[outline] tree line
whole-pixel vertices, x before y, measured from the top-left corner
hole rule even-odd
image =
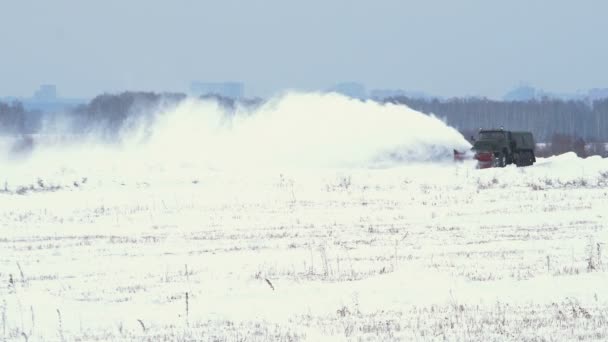
[[[413,98],[400,96],[387,98],[380,102],[406,105],[411,108],[429,114],[433,114],[446,120],[448,124],[456,128],[466,137],[474,136],[479,128],[495,128],[504,127],[505,129],[531,131],[534,135],[537,142],[545,142],[559,147],[560,152],[565,149],[571,151],[591,143],[601,143],[608,142],[608,99],[597,100],[590,103],[579,100],[565,100],[545,98],[539,100],[523,101],[499,101],[482,98],[456,98],[444,100],[436,99]],[[92,99],[89,103],[69,109],[62,113],[45,114],[35,111],[27,111],[20,102],[4,103],[0,101],[0,134],[26,134],[39,133],[43,126],[46,133],[56,120],[61,122],[61,133],[84,134],[94,131],[111,140],[122,129],[132,123],[141,124],[143,120],[153,120],[153,116],[158,112],[178,104],[187,97],[183,93],[125,92],[117,94],[103,94]],[[205,99],[213,98],[230,113],[237,105],[234,100],[216,95],[200,96]],[[260,99],[253,99],[242,102],[248,106],[258,106],[264,101]]]
[[[50,134],[56,133],[69,134],[85,134],[94,133],[109,140],[113,139],[123,129],[133,125],[144,125],[153,121],[157,115],[174,107],[186,99],[187,95],[182,93],[135,92],[129,91],[117,94],[104,94],[97,96],[87,103],[55,113],[43,113],[39,111],[27,111],[20,102],[16,101],[9,103],[0,102],[0,134],[11,135],[33,134],[42,132]],[[257,98],[236,100],[215,94],[200,95],[200,99],[216,101],[219,106],[223,107],[228,115],[235,112],[237,106],[252,108],[256,107],[263,103],[263,99]]]
[[[28,133],[34,133],[40,129],[40,118],[42,113],[38,111],[27,111],[21,103],[17,101],[9,103],[0,102],[0,134],[11,134],[16,132],[21,134]]]
[[[131,123],[140,124],[137,120],[152,120],[154,115],[159,111],[176,105],[186,98],[186,94],[172,93],[134,92],[125,92],[118,94],[102,94],[92,99],[89,103],[66,109],[60,112],[52,113],[44,113],[33,110],[27,111],[20,102],[16,101],[9,103],[0,102],[0,134],[11,135],[35,134],[37,133],[86,134],[94,132],[109,139],[114,138],[123,128]]]
[[[456,98],[445,100],[402,97],[393,97],[382,100],[385,102],[406,105],[413,109],[429,114],[433,114],[446,120],[448,124],[468,135],[474,133],[480,128],[498,128],[503,127],[509,130],[531,131],[538,142],[550,142],[554,135],[559,134],[583,139],[587,142],[608,142],[608,99],[597,100],[590,103],[580,100],[565,100],[545,98],[539,100],[521,101],[499,101],[482,98]]]

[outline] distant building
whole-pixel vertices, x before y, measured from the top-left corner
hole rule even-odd
[[[38,90],[36,90],[34,94],[32,99],[35,101],[44,102],[51,102],[56,100],[57,98],[57,94],[56,85],[47,84],[45,85],[41,85]]]
[[[597,100],[604,99],[608,98],[608,88],[595,88],[588,91],[588,98],[592,101]]]
[[[381,101],[385,99],[399,97],[406,97],[420,99],[428,99],[433,97],[423,92],[417,91],[407,91],[399,89],[374,89],[370,91],[370,97],[375,100]]]
[[[335,85],[328,90],[331,92],[335,92],[352,98],[359,99],[366,99],[368,98],[365,86],[359,83],[353,82],[344,82]]]
[[[586,101],[590,102],[601,99],[608,98],[608,88],[596,88],[585,91],[579,91],[575,93],[563,93],[549,92],[526,85],[522,85],[513,89],[502,98],[507,101],[519,101],[540,100],[544,98],[554,99],[558,99],[566,101],[574,100],[575,101]]]
[[[378,100],[382,100],[388,98],[406,96],[406,95],[405,91],[397,89],[374,89],[370,91],[370,97],[373,99]]]
[[[243,83],[237,82],[192,82],[190,88],[191,94],[195,96],[216,95],[223,97],[234,99],[240,99],[244,97],[244,87]]]
[[[543,93],[538,91],[534,88],[530,86],[526,85],[522,85],[508,92],[503,98],[506,101],[526,101],[533,100],[539,97]]]
[[[30,98],[24,98],[18,99],[23,105],[26,110],[31,111],[37,111],[42,113],[59,112],[66,110],[87,102],[87,99],[78,99],[62,98],[58,96],[57,87],[52,84],[43,84],[45,85],[40,85]]]

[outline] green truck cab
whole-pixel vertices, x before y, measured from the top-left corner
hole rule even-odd
[[[472,149],[475,153],[475,159],[478,159],[478,168],[497,167],[504,167],[510,164],[514,164],[519,167],[532,165],[536,160],[534,152],[535,146],[535,142],[532,133],[528,132],[519,132],[509,131],[502,129],[483,129],[479,131],[478,136],[473,145]]]

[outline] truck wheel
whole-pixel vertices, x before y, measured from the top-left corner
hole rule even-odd
[[[526,151],[524,155],[524,161],[523,166],[529,166],[533,164],[533,156],[532,152],[528,151]]]
[[[524,151],[520,153],[521,157],[521,158],[519,166],[523,166],[522,167],[530,165],[529,164],[529,155],[527,151]]]
[[[504,161],[502,165],[503,167],[512,163],[513,163],[512,155],[508,153],[507,149],[503,150],[502,154],[504,157]]]
[[[513,153],[512,158],[513,162],[517,167],[521,166],[521,157],[520,153]]]
[[[498,155],[495,160],[495,165],[498,167],[505,167],[506,165],[506,155],[503,153],[502,153]]]

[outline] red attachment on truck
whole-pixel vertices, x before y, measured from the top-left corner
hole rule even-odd
[[[486,168],[490,168],[494,165],[493,164],[494,157],[492,152],[477,152],[474,157],[474,159],[478,160],[478,163],[477,168],[481,169]]]
[[[491,152],[477,152],[474,158],[479,161],[492,161],[493,159],[493,153]]]

